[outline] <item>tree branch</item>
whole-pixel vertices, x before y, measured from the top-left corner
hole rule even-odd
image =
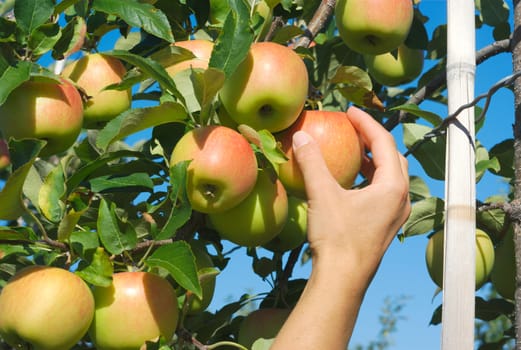
[[[322,1],[318,8],[315,12],[306,29],[303,35],[297,40],[295,44],[295,48],[300,47],[308,47],[311,42],[318,33],[324,27],[326,23],[332,15],[334,11],[336,3],[336,0],[322,0]]]
[[[419,104],[434,93],[437,90],[446,84],[446,70],[444,69],[425,85],[419,89],[408,99],[407,104]],[[478,65],[492,57],[503,52],[507,52],[511,50],[511,39],[506,39],[492,43],[476,52],[476,64]],[[384,125],[387,130],[393,130],[405,117],[408,112],[402,111],[397,112],[388,119]]]

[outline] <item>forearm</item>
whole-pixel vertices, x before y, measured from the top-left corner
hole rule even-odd
[[[322,349],[345,350],[352,333],[364,295],[373,273],[361,272],[357,263],[351,263],[347,265],[339,259],[329,264],[314,264],[313,271],[303,292],[297,304],[272,345],[271,350],[293,349],[310,350]]]

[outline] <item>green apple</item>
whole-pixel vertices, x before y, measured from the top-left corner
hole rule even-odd
[[[191,315],[199,313],[205,310],[211,303],[215,291],[216,281],[216,275],[205,276],[203,271],[202,280],[200,274],[200,281],[204,297],[200,298],[192,294],[190,297],[188,309],[188,314]],[[210,268],[214,267],[213,261],[207,251],[205,246],[198,241],[192,241],[190,244],[195,257],[196,266],[199,272],[200,271],[206,268]]]
[[[236,206],[224,212],[219,213],[209,214],[209,218],[212,226],[219,233],[221,237],[239,245],[251,247],[263,245],[272,240],[276,235],[280,233],[287,220],[288,210],[287,194],[280,180],[271,178],[270,174],[263,170],[260,170],[258,175],[256,184],[249,196]]]
[[[516,285],[516,264],[515,260],[514,231],[511,227],[505,236],[497,246],[495,252],[495,259],[494,266],[492,270],[490,278],[493,285],[497,292],[506,299],[514,300]]]
[[[80,59],[69,64],[63,70],[62,75],[69,78],[82,88],[89,97],[85,105],[84,114],[84,126],[87,128],[97,128],[103,126],[104,124],[130,108],[131,104],[131,90],[104,90],[109,85],[120,83],[126,73],[126,69],[119,59],[99,53],[85,55]]]
[[[0,171],[7,168],[11,163],[9,150],[7,142],[5,139],[0,139]]]
[[[254,187],[257,177],[257,162],[253,149],[245,138],[235,130],[222,126],[213,125],[196,128],[188,132],[178,141],[172,153],[170,162],[171,166],[183,161],[191,160],[187,170],[187,196],[194,210],[205,213],[223,212],[235,206],[247,197]]]
[[[307,212],[308,206],[305,200],[292,196],[288,196],[288,219],[281,232],[276,237],[262,247],[274,252],[285,252],[296,248],[300,245],[305,242],[307,233]]]
[[[172,338],[178,323],[178,306],[175,290],[167,280],[153,273],[137,272],[122,272],[114,274],[112,285],[108,287],[94,287],[93,292],[95,300],[95,308],[94,319],[88,332],[97,350],[129,350],[140,349],[148,341],[155,341],[161,336],[168,340]]]
[[[293,155],[292,138],[294,133],[301,130],[312,136],[319,146],[328,168],[333,176],[342,187],[348,188],[352,186],[361,166],[363,148],[357,133],[347,116],[345,112],[306,110],[300,116],[294,124],[288,129],[275,135],[276,139],[281,143],[281,148],[289,160],[279,165],[279,176],[287,191],[291,194],[301,198],[306,198],[304,182],[301,171]]]
[[[2,290],[0,296],[0,336],[15,349],[24,349],[28,346],[35,350],[45,350],[70,349],[86,335],[94,314],[94,298],[87,284],[78,276],[64,269],[44,266],[30,266],[19,271],[7,284]]]
[[[193,68],[207,69],[214,45],[212,41],[200,39],[196,39],[192,40],[180,41],[171,45],[184,48],[192,52],[195,57],[191,59],[185,60],[175,64],[169,66],[165,68],[168,73],[172,77],[181,71],[188,69]]]
[[[423,50],[419,49],[414,49],[407,47],[404,43],[397,48],[396,52],[390,52],[378,55],[364,55],[364,61],[370,74],[374,80],[383,85],[390,86],[396,86],[411,82],[419,76],[423,70],[424,56]]]
[[[10,94],[4,104],[0,106],[0,129],[5,139],[13,138],[17,139],[32,138],[47,140],[47,144],[40,153],[41,156],[48,156],[63,152],[72,146],[77,139],[81,131],[83,123],[83,108],[81,96],[78,91],[69,81],[62,79],[60,83],[49,79],[32,79],[23,83]]]
[[[476,231],[476,253],[475,280],[476,290],[480,288],[487,282],[494,265],[495,256],[493,243],[488,234],[478,228]],[[444,231],[440,230],[432,235],[429,239],[426,249],[426,253],[425,256],[428,272],[433,282],[440,288],[442,288],[443,281],[444,241]]]
[[[287,319],[291,311],[290,309],[268,308],[262,308],[254,311],[247,315],[242,321],[239,327],[238,340],[239,343],[249,349],[250,349],[256,340],[263,339],[269,340],[275,338]]]
[[[338,0],[335,7],[335,19],[339,34],[341,38],[349,48],[358,53],[376,55],[392,51],[405,41],[412,25],[414,10],[412,0]]]
[[[238,124],[246,124],[257,130],[266,129],[272,132],[280,131],[290,126],[298,117],[305,103],[308,93],[308,76],[307,69],[303,61],[292,49],[273,42],[257,42],[252,45],[248,54],[235,71],[227,79],[219,94],[221,102],[231,118]]]

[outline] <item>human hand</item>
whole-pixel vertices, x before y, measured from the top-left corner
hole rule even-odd
[[[293,140],[295,156],[304,177],[308,199],[308,240],[315,260],[322,260],[330,258],[337,260],[346,257],[355,262],[365,263],[368,271],[375,270],[395,235],[410,213],[410,203],[408,195],[409,184],[407,161],[398,151],[393,136],[368,114],[355,107],[350,107],[346,113],[367,149],[371,152],[372,159],[365,155],[361,171],[370,182],[366,188],[348,190],[343,189],[330,174],[322,157],[318,146],[307,134],[300,132],[296,133]]]

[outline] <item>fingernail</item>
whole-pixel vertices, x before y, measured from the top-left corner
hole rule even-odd
[[[303,131],[296,131],[293,136],[292,143],[293,149],[295,149],[299,148],[304,145],[309,143],[311,140],[311,136],[305,132]]]

